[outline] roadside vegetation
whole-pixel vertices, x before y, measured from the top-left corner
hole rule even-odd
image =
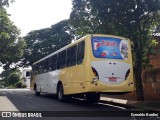
[[[22,80],[23,82],[23,78],[21,76],[22,74],[20,70],[16,69],[11,69],[13,70],[9,70],[3,71],[1,75],[2,79],[0,81],[1,81],[0,84],[1,86],[0,87],[3,88],[11,88],[9,89],[18,88],[26,88],[26,86],[27,85],[23,84]]]

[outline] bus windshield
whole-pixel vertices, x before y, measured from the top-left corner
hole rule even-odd
[[[123,60],[128,59],[128,42],[129,41],[118,38],[106,37],[99,37],[95,36],[91,38],[92,44],[92,49],[94,57],[99,58],[115,59],[118,59]]]

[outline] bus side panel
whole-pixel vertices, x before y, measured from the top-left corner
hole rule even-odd
[[[64,94],[72,94],[81,93],[85,92],[85,88],[84,79],[85,74],[84,70],[84,66],[82,63],[81,65],[77,65],[73,67],[69,67],[65,69],[64,68],[60,74],[60,80],[62,81],[64,89]]]
[[[52,71],[47,73],[45,73],[44,77],[45,75],[44,80],[47,81],[43,84],[45,84],[45,92],[49,93],[53,93],[56,94],[57,90],[58,77],[60,72],[59,70],[54,70],[56,71]]]

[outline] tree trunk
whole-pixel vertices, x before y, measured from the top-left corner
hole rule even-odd
[[[143,73],[139,70],[138,69],[140,68],[135,68],[135,73],[134,71],[135,77],[136,91],[136,96],[138,101],[144,101],[144,98],[143,87],[141,73]],[[134,66],[137,67],[139,66]]]
[[[135,49],[136,56],[135,63],[134,73],[135,77],[136,92],[136,96],[138,101],[144,101],[144,96],[143,89],[142,78],[141,74],[142,76],[142,61],[141,63],[142,59],[142,56],[140,51],[142,50],[139,49]]]

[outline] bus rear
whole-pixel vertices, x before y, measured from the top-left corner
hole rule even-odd
[[[101,35],[91,35],[90,40],[89,40],[91,45],[90,48],[90,66],[91,70],[90,71],[90,78],[91,82],[88,82],[87,85],[88,86],[86,91],[96,91],[100,93],[120,94],[130,92],[134,90],[133,75],[133,67],[132,62],[131,49],[130,40],[125,38],[113,36]]]

